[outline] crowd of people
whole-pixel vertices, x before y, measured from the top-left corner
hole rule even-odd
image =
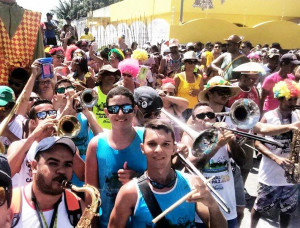
[[[295,165],[291,159],[291,154],[298,153],[292,146],[299,138],[300,114],[297,108],[300,103],[300,50],[283,50],[278,43],[252,46],[251,41],[245,41],[238,35],[231,35],[222,42],[194,43],[180,44],[179,40],[173,38],[157,45],[133,43],[129,49],[124,35],[120,36],[117,44],[98,49],[88,29],[79,37],[69,18],[61,30],[59,42],[54,31],[57,27],[52,21],[52,14],[48,13],[46,22],[33,34],[35,41],[30,50],[21,54],[34,56],[23,61],[21,65],[14,65],[14,55],[10,53],[4,62],[11,61],[10,67],[1,72],[0,98],[1,150],[4,155],[0,155],[0,227],[75,227],[80,221],[84,212],[93,200],[89,194],[75,193],[63,188],[62,182],[66,180],[79,187],[89,185],[99,189],[102,203],[91,223],[93,227],[156,227],[152,220],[185,195],[193,191],[187,199],[157,222],[157,227],[239,227],[243,219],[245,206],[249,196],[244,184],[253,165],[253,157],[262,155],[258,176],[257,197],[251,212],[251,227],[256,227],[261,216],[271,209],[278,206],[280,227],[288,227],[292,215],[297,208],[299,187],[297,183],[291,182],[288,175]],[[278,143],[267,143],[234,134],[231,129],[258,135]],[[195,148],[196,136],[189,132],[214,134],[210,140],[201,143],[200,148]],[[210,180],[209,184],[226,204],[227,212],[218,206],[218,200],[206,185],[205,178]],[[21,10],[14,1],[1,1],[0,6]],[[204,176],[197,176],[187,165],[191,162]],[[16,50],[13,43],[6,50]],[[245,108],[241,111],[232,109],[236,106]],[[50,60],[50,65],[45,63],[44,55]],[[4,126],[5,120],[8,116],[12,119]],[[46,46],[41,54],[42,40]],[[64,128],[71,123],[71,130]],[[24,11],[24,17],[31,12]]]

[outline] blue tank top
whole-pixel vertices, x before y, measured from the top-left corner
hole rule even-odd
[[[175,185],[170,191],[166,192],[153,192],[156,199],[162,211],[166,210],[170,206],[182,197],[191,191],[191,188],[187,179],[183,175],[180,171],[176,171],[177,175],[177,179]],[[166,220],[167,219],[171,227],[194,227],[195,213],[195,203],[190,203],[184,202],[176,208],[166,215]],[[136,206],[134,212],[133,216],[131,216],[130,227],[134,228],[149,227],[154,227],[152,220],[153,218],[149,210],[140,190],[137,185],[138,193],[138,197]]]
[[[124,162],[128,161],[127,162],[127,166],[128,168],[137,172],[142,173],[146,170],[147,165],[146,161],[146,157],[141,153],[140,145],[143,141],[144,128],[135,128],[136,132],[136,136],[132,142],[127,148],[120,150],[113,149],[109,146],[107,137],[107,133],[103,133],[99,134],[99,138],[97,148],[97,155],[98,171],[100,192],[102,200],[102,204],[101,207],[102,211],[102,215],[100,218],[100,227],[107,227],[110,215],[114,205],[117,194],[122,184],[119,182],[117,173],[119,169],[123,169]]]
[[[78,113],[77,116],[76,116],[80,123],[81,127],[79,134],[76,137],[72,138],[72,140],[78,148],[80,155],[80,156],[85,162],[86,153],[88,145],[88,144],[93,137],[93,134],[91,130],[89,127],[87,119],[84,114],[80,113]],[[75,185],[79,187],[82,187],[84,183],[85,182],[80,181],[75,174],[74,172],[72,178],[71,182]]]

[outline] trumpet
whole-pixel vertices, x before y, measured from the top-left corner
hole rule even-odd
[[[96,91],[92,89],[86,88],[88,89],[86,89],[80,94],[80,98],[81,104],[83,107],[91,108],[95,105],[97,104],[98,100],[98,95]]]
[[[56,128],[58,136],[62,137],[63,136],[73,138],[77,136],[79,134],[81,127],[79,120],[74,116],[70,115],[64,115],[59,121]]]
[[[78,192],[82,192],[87,193],[91,196],[92,200],[91,205],[85,209],[77,225],[76,224],[76,228],[84,228],[91,227],[91,223],[92,219],[96,216],[98,216],[98,211],[102,203],[99,190],[93,186],[89,185],[85,185],[82,187],[78,187],[74,185],[66,180],[62,180],[62,187],[71,189],[73,191]]]

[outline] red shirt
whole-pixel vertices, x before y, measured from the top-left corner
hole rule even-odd
[[[259,96],[256,88],[253,86],[250,90],[249,92],[246,92],[242,90],[241,91],[237,96],[231,98],[227,103],[227,107],[231,107],[234,102],[239,99],[243,98],[247,98],[253,100],[258,106],[259,104]],[[238,83],[234,83],[233,85],[238,86]]]

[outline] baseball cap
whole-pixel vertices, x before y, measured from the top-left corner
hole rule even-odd
[[[8,202],[8,206],[10,206],[12,193],[12,185],[11,174],[11,170],[7,159],[4,155],[0,154],[0,186],[4,187],[8,187],[8,195],[9,193]]]
[[[281,57],[280,62],[283,62],[287,64],[291,63],[297,65],[299,65],[300,63],[300,62],[297,58],[296,55],[295,55],[291,53],[286,53],[288,54],[285,54]]]
[[[157,91],[150,87],[146,86],[142,86],[137,88],[134,90],[134,100],[137,105],[142,112],[143,113],[148,113],[157,111],[162,109],[163,105],[162,99],[160,97],[157,92]]]
[[[279,50],[275,48],[271,48],[268,52],[268,56],[269,58],[273,58],[275,56],[280,56],[280,51]]]
[[[12,102],[14,103],[15,101],[15,96],[13,91],[10,87],[6,86],[0,86],[0,106],[5,106],[7,103]]]
[[[37,144],[33,144],[29,149],[27,157],[29,161],[33,161],[39,152],[42,152],[49,149],[55,145],[58,144],[62,144],[67,146],[71,151],[73,155],[74,156],[76,152],[76,147],[74,143],[70,138],[66,137],[63,137],[53,136],[51,137],[47,137],[43,139]]]
[[[169,42],[169,46],[170,48],[176,46],[178,47],[179,46],[179,42],[178,39],[170,39]]]

